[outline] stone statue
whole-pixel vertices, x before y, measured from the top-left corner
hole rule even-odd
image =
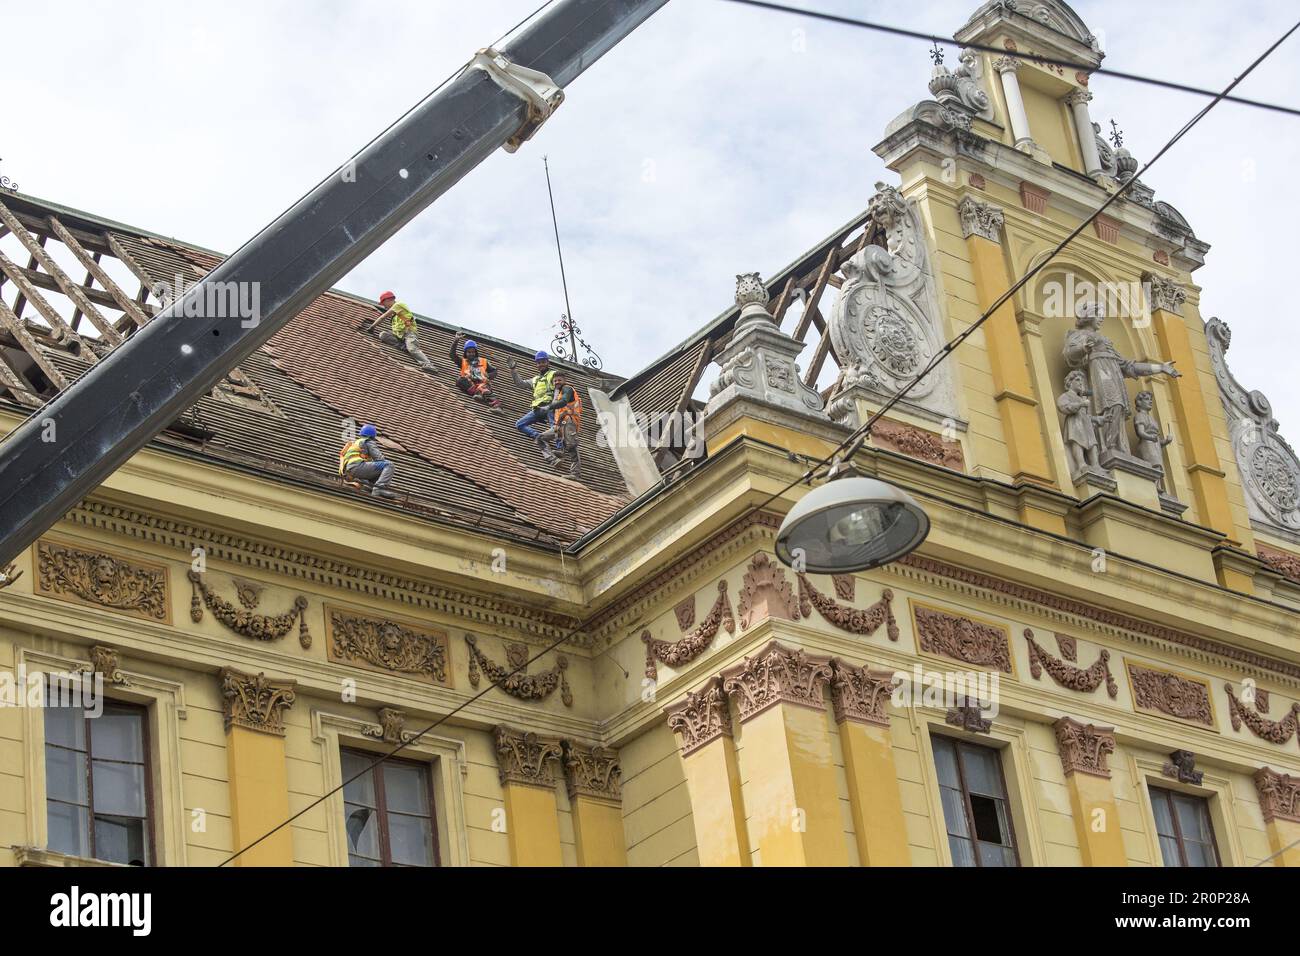
[[[1160,427],[1153,414],[1154,396],[1150,391],[1138,392],[1135,400],[1137,412],[1134,418],[1134,427],[1138,440],[1136,452],[1139,458],[1163,470],[1163,448],[1173,442],[1172,435],[1162,435]],[[1157,488],[1160,493],[1165,493],[1163,478],[1157,482]]]
[[[1067,374],[1065,382],[1067,390],[1057,399],[1057,406],[1064,418],[1064,439],[1072,462],[1072,476],[1076,477],[1087,471],[1100,471],[1097,430],[1102,421],[1101,417],[1093,414],[1087,376],[1080,370],[1076,369]]]
[[[1162,374],[1174,377],[1181,376],[1172,364],[1130,360],[1119,354],[1111,340],[1100,331],[1104,316],[1095,304],[1086,303],[1079,307],[1076,328],[1067,334],[1063,350],[1065,361],[1070,368],[1084,371],[1087,375],[1091,392],[1093,414],[1100,416],[1099,437],[1103,457],[1108,453],[1130,454],[1130,445],[1126,428],[1127,420],[1133,415],[1125,379],[1149,377]]]

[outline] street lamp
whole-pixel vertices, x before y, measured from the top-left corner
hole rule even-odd
[[[863,477],[846,477],[832,480],[809,493],[790,510],[777,534],[776,554],[783,563],[811,573],[836,574],[866,570],[895,561],[917,548],[927,536],[930,526],[929,518],[917,502],[901,489],[880,480]]]

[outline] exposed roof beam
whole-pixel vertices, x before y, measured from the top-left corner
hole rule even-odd
[[[149,320],[137,305],[103,269],[98,262],[98,251],[93,258],[70,232],[54,215],[47,217],[48,224],[55,235],[74,255],[78,260],[108,293],[117,306],[139,327],[143,327]]]
[[[44,319],[67,342],[78,342],[80,349],[80,356],[92,364],[97,363],[99,359],[87,344],[58,313],[27,278],[26,272],[0,251],[0,268],[18,287],[25,299],[33,304]],[[16,312],[14,321],[21,321]]]

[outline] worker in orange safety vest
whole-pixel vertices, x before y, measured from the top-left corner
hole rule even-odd
[[[480,353],[476,342],[467,338],[462,334],[458,334],[451,345],[450,356],[452,362],[459,364],[458,387],[469,396],[488,405],[494,411],[500,411],[500,401],[492,393],[490,384],[499,371]],[[458,357],[458,349],[462,352]]]

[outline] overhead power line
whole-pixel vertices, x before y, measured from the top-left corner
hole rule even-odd
[[[797,478],[760,502],[745,509],[735,520],[739,521],[764,508],[798,485],[815,479],[822,468],[852,456],[870,434],[870,429],[890,407],[903,397],[984,322],[1063,250],[1099,215],[1122,196],[1133,183],[1180,140],[1287,39],[1300,28],[1299,21],[1262,54],[1239,76],[1201,110],[1122,188],[1114,194],[1073,231],[1037,266],[1028,272],[1004,294],[964,332],[950,341],[927,367],[866,422],[837,445],[830,454],[818,461]],[[344,789],[348,785],[401,752],[489,693],[498,683],[492,682],[414,735],[325,793],[260,837],[237,850],[219,865],[228,864]],[[551,643],[507,674],[503,680],[508,680],[579,634],[582,628],[575,628]]]

